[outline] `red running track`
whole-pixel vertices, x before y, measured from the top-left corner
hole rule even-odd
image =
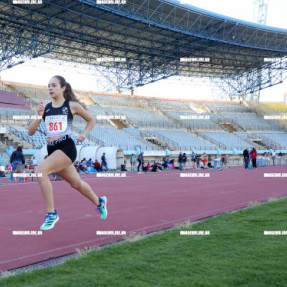
[[[93,205],[79,193],[71,188],[65,181],[53,182],[55,202],[60,219],[53,229],[36,236],[13,235],[13,231],[38,231],[45,217],[45,208],[43,199],[37,182],[15,183],[10,184],[6,181],[0,187],[0,237],[0,271],[8,270],[72,253],[89,246],[99,246],[120,240],[124,236],[106,235],[97,235],[97,231],[126,231],[127,236],[136,233],[146,233],[174,226],[175,224],[188,220],[193,221],[248,206],[251,201],[266,201],[272,198],[286,196],[287,192],[286,186],[287,178],[264,178],[264,173],[269,172],[286,173],[286,167],[282,166],[274,167],[264,167],[257,170],[245,170],[241,167],[229,168],[219,171],[208,171],[211,177],[199,178],[182,178],[178,170],[141,174],[129,173],[126,178],[98,178],[94,175],[83,175],[84,179],[89,183],[98,195],[106,195],[108,199],[108,218],[104,221],[99,218]],[[189,170],[184,172],[192,172],[201,173],[201,170]]]

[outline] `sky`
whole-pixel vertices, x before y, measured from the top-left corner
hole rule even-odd
[[[71,83],[74,89],[91,90],[97,91],[101,88],[94,79],[98,75],[85,67],[76,71],[74,67],[55,64],[51,65],[40,62],[39,64],[35,58],[34,60],[28,62],[0,72],[1,80],[27,83],[31,84],[46,85],[52,76],[58,74],[63,75],[67,81]],[[135,89],[135,95],[144,96],[174,98],[187,98],[213,100],[215,95],[207,82],[198,84],[193,81],[188,80],[178,80],[178,78],[172,78],[157,82]],[[179,2],[189,4],[193,6],[220,14],[250,22],[254,22],[254,0],[182,0]],[[287,29],[287,0],[269,0],[268,7],[268,11],[266,25],[279,28]],[[261,91],[260,97],[261,101],[282,101],[284,93],[287,93],[287,79],[284,83]],[[107,80],[103,79],[103,82]]]

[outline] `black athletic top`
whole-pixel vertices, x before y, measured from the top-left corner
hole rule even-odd
[[[65,100],[65,101],[61,107],[56,108],[52,107],[52,103],[48,103],[45,108],[44,112],[43,117],[42,117],[45,123],[46,132],[46,136],[48,137],[63,136],[71,133],[72,126],[73,116],[70,109],[69,102],[70,101]]]

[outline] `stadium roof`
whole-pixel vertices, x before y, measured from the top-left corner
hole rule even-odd
[[[272,28],[249,23],[213,13],[174,1],[150,0],[129,0],[123,5],[96,4],[97,0],[43,0],[43,4],[16,4],[12,5],[12,1],[0,0],[0,21],[1,33],[0,70],[22,63],[28,59],[42,56],[64,60],[103,66],[110,68],[108,73],[113,76],[118,85],[127,87],[138,86],[174,75],[187,76],[212,77],[219,78],[232,87],[231,79],[241,82],[241,91],[248,91],[247,85],[251,86],[255,89],[261,89],[282,81],[282,72],[287,70],[286,61],[266,62],[266,58],[282,58],[287,56],[287,30]],[[268,71],[271,77],[262,76],[262,71]],[[246,84],[247,78],[252,78],[252,84]],[[111,0],[120,2],[124,0]]]

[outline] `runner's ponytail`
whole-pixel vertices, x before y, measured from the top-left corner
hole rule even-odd
[[[65,86],[66,88],[63,94],[65,99],[65,100],[69,101],[73,101],[78,103],[83,106],[84,109],[87,110],[87,106],[77,98],[72,89],[71,85],[67,82],[66,81],[64,77],[57,75],[52,78],[57,78],[60,82],[61,87],[63,87]]]

